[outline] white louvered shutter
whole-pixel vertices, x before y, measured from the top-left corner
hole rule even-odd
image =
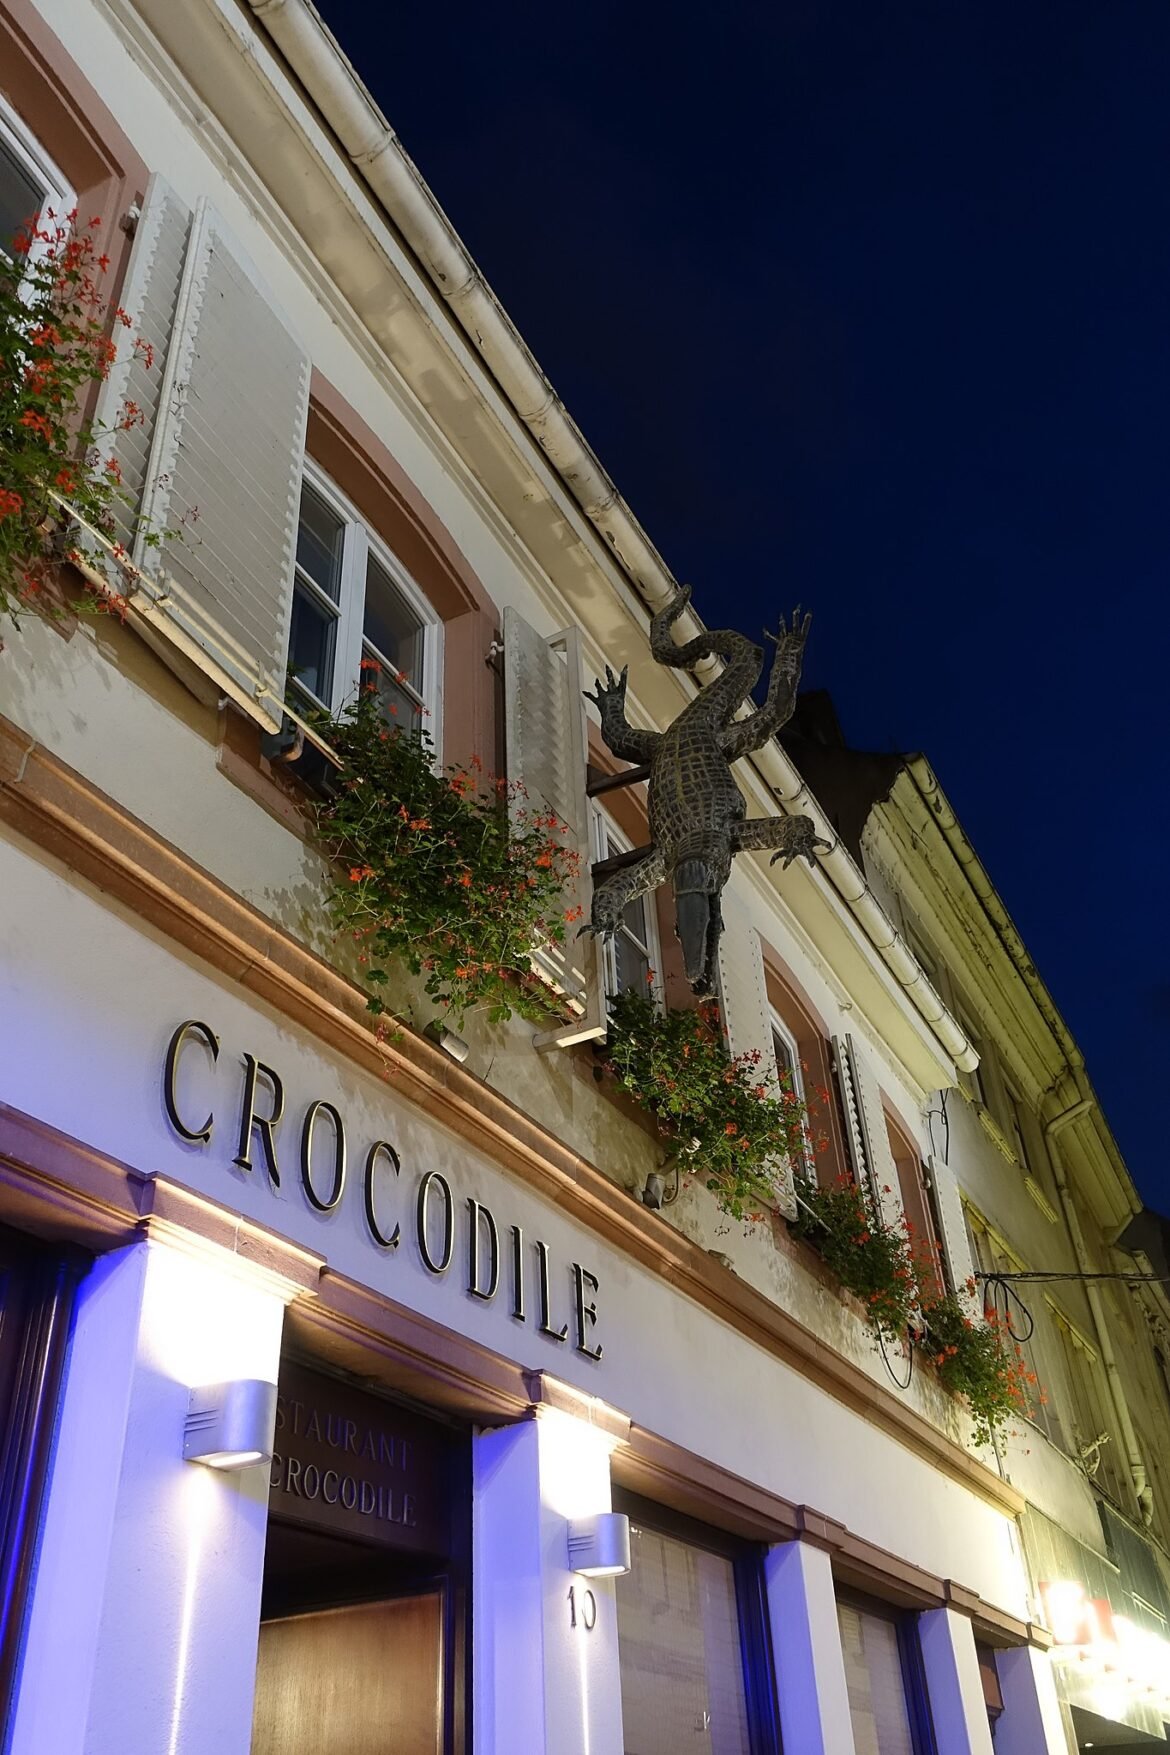
[[[729,887],[725,887],[720,902],[724,925],[718,953],[721,1006],[728,1047],[732,1056],[759,1052],[762,1078],[776,1066],[761,941],[748,912]],[[797,1218],[792,1165],[786,1157],[769,1166],[777,1191],[777,1203],[788,1218]]]
[[[958,1182],[950,1168],[937,1157],[931,1156],[926,1163],[934,1198],[934,1208],[940,1231],[940,1243],[948,1288],[970,1308],[975,1307],[966,1290],[966,1283],[975,1270]]]
[[[149,179],[120,304],[130,319],[130,326],[115,325],[116,357],[104,386],[98,412],[98,426],[104,429],[100,444],[103,459],[114,458],[120,467],[126,501],[114,507],[121,540],[132,548],[134,521],[144,502],[150,457],[190,233],[193,212],[156,173]],[[141,411],[142,420],[129,427],[115,425],[131,402]],[[152,351],[149,366],[145,346]]]
[[[862,1186],[867,1186],[885,1223],[892,1226],[900,1226],[903,1211],[897,1170],[892,1151],[878,1082],[870,1064],[850,1033],[833,1040],[846,1118],[846,1134],[855,1173]]]
[[[538,973],[564,995],[578,1016],[572,1024],[536,1036],[537,1047],[565,1046],[605,1034],[604,990],[598,941],[578,928],[589,919],[592,899],[590,818],[587,794],[586,730],[578,631],[571,627],[547,639],[536,632],[517,611],[507,606],[503,615],[506,759],[509,782],[520,782],[527,797],[514,802],[514,807],[546,807],[568,824],[566,842],[579,856],[577,882],[564,893],[565,912],[582,911],[566,928],[565,943],[539,946],[533,954]]]
[[[129,398],[143,410],[144,422],[113,434],[113,451],[143,522],[131,554],[149,580],[131,604],[156,650],[187,679],[201,671],[267,729],[279,729],[285,682],[294,557],[311,363],[307,353],[209,204],[201,200],[193,215],[161,179],[153,178],[140,218],[123,303],[131,322],[108,382],[100,417],[110,424]],[[180,536],[152,549],[145,532],[179,529]],[[155,351],[151,367],[132,343],[138,333]]]

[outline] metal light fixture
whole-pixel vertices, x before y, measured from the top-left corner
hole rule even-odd
[[[466,1063],[470,1053],[470,1046],[466,1041],[437,1020],[431,1020],[423,1031],[424,1036],[438,1045],[459,1064]]]
[[[203,1386],[191,1391],[184,1433],[184,1459],[218,1469],[231,1470],[270,1462],[273,1454],[277,1397],[276,1385],[262,1380],[248,1379]]]
[[[568,1525],[568,1562],[570,1570],[587,1577],[621,1576],[631,1571],[630,1526],[628,1515],[612,1512],[599,1513],[591,1518],[570,1521]]]

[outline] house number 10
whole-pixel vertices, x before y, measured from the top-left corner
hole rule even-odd
[[[577,1586],[571,1586],[568,1592],[568,1598],[570,1609],[570,1626],[575,1629],[580,1623],[587,1632],[592,1632],[596,1624],[597,1614],[597,1605],[595,1595],[589,1587],[582,1590],[578,1599]]]

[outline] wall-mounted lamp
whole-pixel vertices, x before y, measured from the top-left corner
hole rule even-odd
[[[274,1443],[277,1396],[276,1385],[265,1381],[249,1379],[204,1386],[191,1391],[184,1433],[184,1459],[224,1470],[231,1470],[271,1461]]]
[[[470,1045],[463,1039],[437,1020],[431,1020],[423,1031],[423,1035],[438,1045],[452,1058],[460,1064],[466,1063],[470,1053]]]
[[[588,1577],[621,1576],[631,1571],[630,1527],[629,1518],[623,1513],[605,1512],[586,1519],[571,1521],[568,1525],[568,1563],[570,1570]]]

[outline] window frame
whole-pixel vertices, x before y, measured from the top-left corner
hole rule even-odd
[[[330,699],[326,702],[298,678],[294,686],[308,699],[335,715],[358,691],[365,649],[370,648],[378,662],[391,669],[390,661],[365,638],[364,623],[368,563],[371,558],[381,567],[422,626],[423,660],[419,685],[410,680],[404,691],[419,704],[424,727],[432,743],[436,761],[442,760],[442,687],[444,624],[441,616],[387,544],[325,471],[307,453],[302,465],[301,486],[309,488],[344,525],[336,602],[307,574],[303,576],[299,564],[294,566],[293,601],[299,588],[307,591],[334,619]]]
[[[661,1011],[666,1009],[658,915],[654,899],[656,892],[652,889],[641,897],[648,926],[648,939],[644,947],[620,920],[617,934],[624,934],[637,949],[648,957],[653,978],[648,985],[648,995]],[[590,799],[590,827],[595,863],[635,849],[635,843],[598,800]],[[622,990],[617,979],[617,936],[602,943],[603,984],[607,1001],[613,1001]]]
[[[903,1692],[910,1729],[913,1755],[938,1755],[938,1745],[934,1726],[918,1627],[918,1612],[912,1609],[904,1609],[835,1581],[835,1601],[857,1612],[884,1620],[894,1626],[903,1684]]]
[[[9,102],[0,94],[0,139],[26,173],[44,186],[44,192],[36,217],[36,229],[46,229],[45,222],[51,213],[54,219],[63,225],[68,225],[67,217],[76,205],[77,196],[70,182]],[[34,238],[24,258],[25,264],[34,265],[46,251],[48,245]],[[8,256],[8,249],[0,242],[0,255]]]
[[[651,1532],[731,1561],[733,1572],[750,1755],[781,1755],[778,1680],[772,1641],[764,1571],[765,1548],[711,1526],[615,1485],[612,1507]],[[618,1648],[620,1675],[620,1638]]]
[[[791,1086],[794,1093],[806,1109],[806,1118],[803,1130],[804,1142],[799,1173],[816,1181],[816,1166],[807,1114],[807,1098],[798,1040],[781,1014],[769,999],[767,1006],[774,1070],[777,1078],[777,1088],[782,1089],[781,1070],[775,1054],[775,1043],[778,1035],[784,1043],[791,1061]],[[793,1164],[792,1168],[795,1173],[799,1167]]]

